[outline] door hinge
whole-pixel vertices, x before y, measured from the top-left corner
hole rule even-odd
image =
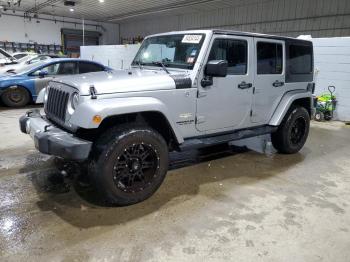
[[[254,116],[253,115],[253,110],[251,110],[250,113],[250,117]]]
[[[196,119],[196,124],[200,124],[206,122],[205,117],[206,116],[197,116]]]
[[[197,94],[197,98],[199,98],[207,96],[207,92],[206,91],[202,91],[198,90]]]
[[[253,94],[255,94],[255,87],[253,87]]]

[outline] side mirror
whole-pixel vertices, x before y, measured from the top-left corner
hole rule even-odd
[[[38,74],[39,78],[43,78],[47,76],[48,74],[48,72],[43,70],[41,70],[41,72],[40,70]]]
[[[226,77],[227,75],[228,62],[225,60],[212,60],[208,62],[205,69],[205,75],[211,77]]]

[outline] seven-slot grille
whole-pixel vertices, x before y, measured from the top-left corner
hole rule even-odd
[[[53,120],[65,122],[66,113],[68,100],[69,100],[69,93],[58,89],[56,88],[50,87],[49,89],[47,102],[46,103],[46,113],[48,117],[53,119]]]

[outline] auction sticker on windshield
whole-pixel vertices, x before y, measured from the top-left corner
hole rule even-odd
[[[182,43],[187,43],[196,44],[200,43],[201,39],[202,39],[202,35],[184,35],[183,40],[182,38]]]

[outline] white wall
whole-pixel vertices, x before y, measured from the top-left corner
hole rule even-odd
[[[140,46],[138,43],[134,45],[118,45],[96,46],[83,46],[80,48],[81,54],[81,58],[96,61],[101,63],[114,69],[126,69],[130,68],[130,66]]]
[[[316,87],[316,94],[318,95],[324,92],[328,92],[328,86],[332,85],[336,87],[336,92],[335,94],[338,102],[335,117],[340,120],[345,121],[350,121],[350,37],[337,37],[335,38],[320,38],[312,39],[314,45],[315,67],[316,73],[315,77]]]
[[[32,19],[31,21],[26,20],[22,17],[14,16],[3,14],[0,18],[0,41],[19,42],[36,42],[40,44],[52,44],[61,45],[61,29],[66,28],[82,30],[81,19],[73,19],[58,17],[54,17],[58,20],[66,21],[66,23],[43,20],[39,19],[40,23],[36,23],[36,19]],[[84,30],[98,31],[102,33],[101,44],[119,44],[119,26],[115,24],[102,23],[86,20],[85,21],[86,24],[102,25],[105,29],[105,31],[99,27],[93,26],[86,26]],[[51,19],[54,18],[51,16],[38,15],[39,17]],[[16,11],[16,15],[20,15],[22,14]],[[77,24],[67,23],[68,22],[74,22]]]

